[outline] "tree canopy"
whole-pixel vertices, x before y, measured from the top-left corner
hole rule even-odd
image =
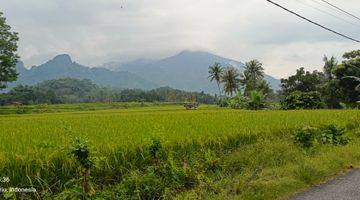
[[[17,50],[18,34],[14,32],[11,31],[11,27],[10,26],[6,24],[6,20],[1,11],[0,14],[0,89],[5,89],[8,82],[12,82],[16,80],[18,75],[16,71],[16,64],[18,60],[19,56],[16,54]]]

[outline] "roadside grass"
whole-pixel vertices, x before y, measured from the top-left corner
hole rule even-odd
[[[211,187],[203,185],[199,186],[192,190],[178,195],[176,199],[247,199],[251,200],[258,199],[285,199],[299,192],[304,191],[313,186],[324,182],[351,169],[360,167],[360,142],[359,138],[354,138],[350,144],[346,146],[333,146],[327,145],[319,147],[310,154],[303,151],[300,147],[293,144],[291,140],[271,140],[254,144],[238,150],[231,154],[223,158],[224,162],[237,163],[243,167],[234,174],[227,174],[219,180],[213,182]]]
[[[78,186],[81,182],[76,161],[69,154],[69,145],[77,136],[88,139],[92,160],[95,166],[91,168],[91,184],[93,192],[89,198],[108,199],[166,199],[170,198],[187,199],[201,198],[206,199],[274,199],[285,197],[339,173],[351,165],[358,166],[360,158],[358,131],[360,113],[356,110],[272,111],[241,111],[208,107],[195,111],[186,111],[179,105],[128,109],[64,113],[17,115],[0,116],[0,161],[0,175],[10,177],[11,183],[3,186],[34,187],[39,191],[33,198],[52,199],[78,199],[84,197]],[[293,131],[306,125],[319,126],[331,124],[347,128],[352,140],[348,146],[318,145],[309,151],[294,143]]]

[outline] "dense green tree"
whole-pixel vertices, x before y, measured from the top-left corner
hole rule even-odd
[[[295,91],[287,95],[282,99],[281,104],[282,108],[287,110],[300,109],[319,109],[324,108],[324,104],[322,100],[321,95],[320,93],[316,91],[306,92]]]
[[[331,98],[331,95],[335,95],[337,91],[331,91],[332,88],[326,88],[332,85],[325,86],[327,78],[325,74],[321,72],[315,71],[311,72],[307,71],[303,68],[297,70],[296,74],[286,79],[281,79],[281,88],[282,86],[281,95],[281,104],[283,109],[316,109],[324,107],[323,99],[320,91],[327,89],[326,92],[328,92]],[[328,70],[330,78],[332,68],[327,61],[325,64],[324,71]],[[330,98],[329,101],[334,100]],[[330,61],[333,62],[334,60]]]
[[[220,65],[222,64],[215,62],[217,63],[213,63],[215,64],[209,67],[209,79],[212,81],[216,81],[218,88],[219,92],[219,96],[221,96],[221,87],[220,89],[221,78],[223,71],[224,71],[222,66]]]
[[[225,69],[222,75],[221,80],[224,86],[224,92],[228,95],[232,96],[237,93],[240,87],[240,75],[237,69],[231,66]]]
[[[330,59],[326,56],[324,56],[323,61],[324,61],[324,65],[323,70],[325,78],[325,82],[322,84],[320,92],[321,92],[322,96],[323,99],[328,108],[332,108],[333,109],[337,108],[341,108],[340,101],[341,103],[341,95],[342,91],[340,87],[340,81],[335,77],[334,72],[338,66],[338,62],[335,57],[331,57]]]
[[[325,77],[323,73],[316,71],[310,72],[305,70],[304,68],[301,68],[297,70],[296,74],[286,79],[281,79],[282,94],[286,95],[297,91],[301,92],[305,92],[318,91],[321,84],[325,82]]]
[[[342,102],[351,105],[355,104],[360,98],[360,91],[356,89],[360,88],[359,87],[359,84],[358,77],[360,77],[360,50],[355,50],[357,51],[352,51],[344,54],[342,63],[336,67],[333,72],[334,75],[339,82],[339,86],[341,91],[341,96]]]
[[[17,50],[18,34],[14,32],[11,31],[11,27],[10,26],[6,24],[6,20],[1,11],[0,14],[0,90],[5,88],[8,82],[12,82],[16,80],[18,75],[16,71],[16,64],[19,58],[17,54],[16,55]]]
[[[6,96],[6,101],[10,102],[11,104],[18,103],[24,104],[26,105],[33,104],[36,100],[36,96],[33,87],[29,86],[27,86],[19,85],[11,89],[8,96]]]

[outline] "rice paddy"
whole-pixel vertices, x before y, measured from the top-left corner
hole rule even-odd
[[[346,127],[350,124],[358,124],[360,117],[360,112],[356,110],[261,111],[247,111],[223,109],[212,106],[204,106],[197,110],[187,111],[180,105],[152,105],[150,106],[140,106],[124,109],[87,109],[87,111],[74,111],[50,113],[17,115],[17,114],[0,115],[0,174],[10,177],[12,185],[31,186],[38,188],[37,198],[52,197],[70,188],[65,183],[77,176],[77,166],[74,160],[68,153],[68,148],[76,137],[86,138],[89,142],[89,146],[98,166],[92,170],[94,184],[98,195],[107,190],[114,191],[113,187],[122,183],[132,170],[140,173],[139,177],[145,174],[144,169],[150,165],[146,156],[147,148],[155,139],[160,141],[167,153],[173,155],[174,164],[181,168],[184,160],[179,152],[188,155],[188,159],[196,159],[200,162],[211,155],[222,162],[239,158],[246,173],[250,173],[258,166],[249,164],[251,159],[275,170],[285,165],[291,165],[291,169],[297,166],[291,158],[297,156],[302,159],[313,159],[303,152],[291,140],[292,131],[305,126],[315,126],[331,124]],[[193,186],[166,188],[171,191],[181,191],[181,198],[198,198],[190,191],[199,190],[195,193],[209,197],[220,198],[221,191],[215,194],[200,187],[203,183],[201,177]],[[231,181],[234,177],[240,176],[244,172],[234,170],[233,174],[225,173],[222,178],[228,183],[218,182],[216,178],[211,179],[214,186],[229,188],[225,185],[234,185]],[[264,160],[260,161],[255,159],[263,152],[270,157],[283,151],[289,151],[289,155],[285,154],[280,163],[268,163]],[[358,154],[356,148],[349,148],[358,146],[358,138],[354,136],[350,145],[346,147],[332,147],[339,150],[330,150],[342,154],[344,150],[350,154]],[[340,172],[345,163],[355,163],[360,161],[360,157],[350,156],[340,167],[327,171],[323,177],[327,177]],[[303,189],[307,184],[298,186],[287,190],[282,195],[287,195],[299,189]],[[168,197],[162,190],[150,197],[162,199]],[[187,160],[189,166],[198,166],[191,160]],[[319,147],[319,152],[326,151],[327,147]],[[314,155],[315,162],[322,163],[319,159]],[[261,149],[259,144],[272,149]],[[224,193],[222,197],[226,198],[230,194]],[[175,198],[175,193],[170,193],[171,198]],[[214,177],[214,174],[208,174],[207,177]],[[144,157],[140,162],[138,155]],[[314,182],[322,180],[319,176]],[[103,195],[103,199],[110,199],[114,196],[108,198]],[[241,193],[245,197],[254,197]],[[128,194],[128,198],[135,197]],[[246,154],[249,158],[243,158]],[[279,199],[280,196],[272,196]]]

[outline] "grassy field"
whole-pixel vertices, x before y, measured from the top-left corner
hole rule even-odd
[[[187,111],[180,105],[168,105],[134,106],[128,109],[103,108],[86,105],[78,105],[78,107],[88,107],[87,111],[75,111],[35,114],[9,114],[0,116],[0,175],[9,177],[11,181],[1,186],[6,187],[13,186],[34,187],[39,191],[33,198],[42,198],[77,199],[79,179],[77,164],[69,154],[69,147],[76,136],[86,138],[89,142],[90,151],[93,158],[94,166],[91,170],[93,190],[91,198],[106,199],[160,199],[164,198],[195,199],[276,199],[285,197],[342,172],[350,166],[358,166],[360,159],[360,139],[358,138],[360,113],[358,110],[277,111],[243,111],[217,108],[213,106],[204,106],[195,111]],[[306,126],[318,126],[334,124],[340,127],[347,127],[347,133],[351,138],[350,145],[343,146],[318,145],[310,150],[305,150],[293,143],[293,131]],[[157,150],[159,154],[152,155],[154,142],[159,140],[160,146]],[[18,194],[17,198],[26,198],[28,194]]]

